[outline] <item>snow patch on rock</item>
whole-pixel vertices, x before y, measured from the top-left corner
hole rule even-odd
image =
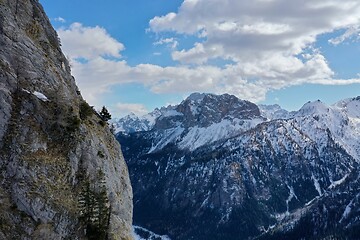
[[[36,91],[34,91],[33,94],[34,95],[41,100],[45,102],[49,101],[49,100],[43,93]]]
[[[168,236],[164,235],[159,235],[145,228],[138,226],[133,226],[133,235],[135,240],[171,240]]]

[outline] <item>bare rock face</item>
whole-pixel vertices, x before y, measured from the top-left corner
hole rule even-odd
[[[131,234],[132,214],[132,191],[127,168],[118,144],[106,125],[82,98],[70,71],[69,63],[61,51],[57,35],[37,0],[0,0],[0,155],[0,239],[124,239],[133,239]]]
[[[226,94],[221,95],[209,94],[205,94],[193,93],[185,100],[181,104],[176,107],[177,111],[183,113],[185,118],[186,126],[190,127],[194,126],[207,127],[214,123],[218,123],[227,118],[229,119],[236,118],[243,119],[247,119],[260,118],[260,112],[258,107],[253,103],[243,100],[241,100],[236,97],[232,95]]]
[[[169,112],[161,115],[156,119],[154,129],[166,129],[181,125],[186,128],[197,127],[208,127],[215,123],[219,123],[225,119],[236,119],[249,120],[257,118],[261,118],[259,108],[254,104],[245,100],[241,100],[232,95],[227,94],[219,95],[202,93],[193,93],[178,105],[171,107],[161,109]],[[174,114],[168,114],[172,110]]]

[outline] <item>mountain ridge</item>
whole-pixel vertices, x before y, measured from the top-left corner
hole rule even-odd
[[[181,135],[188,135],[188,138],[195,137],[205,136],[205,142],[214,136],[206,136],[199,131],[220,132],[223,128],[232,129],[222,134],[213,141],[216,141],[225,136],[226,134],[232,136],[237,132],[247,131],[259,124],[264,122],[276,120],[295,119],[302,121],[303,118],[309,115],[314,115],[314,120],[322,117],[326,117],[327,112],[332,114],[332,120],[337,121],[337,124],[329,125],[333,133],[336,133],[336,129],[352,121],[347,118],[358,118],[360,114],[357,114],[359,107],[358,102],[360,97],[348,98],[328,106],[319,100],[305,103],[298,111],[289,112],[278,105],[259,105],[261,106],[251,105],[251,111],[256,106],[256,113],[249,118],[242,116],[238,113],[231,113],[226,115],[225,118],[219,118],[215,119],[206,115],[201,116],[208,121],[204,125],[199,118],[183,118],[185,110],[188,117],[192,115],[191,107],[195,109],[200,106],[204,97],[208,96],[213,97],[217,95],[213,94],[206,94],[194,93],[184,100],[179,105],[163,107],[140,117],[133,115],[129,115],[114,122],[115,128],[115,134],[121,132],[126,133],[139,132],[143,131],[148,132],[154,129],[175,129],[178,131],[167,133],[172,135],[175,140]],[[217,101],[224,101],[220,98],[235,98],[237,97],[226,94],[224,95],[219,95]],[[190,145],[185,143],[186,137],[182,136],[182,142],[185,147]],[[192,129],[188,132],[184,134],[184,129],[188,129]],[[358,123],[353,122],[355,129]],[[211,106],[217,110],[220,108]],[[206,109],[210,107],[205,104]],[[349,110],[348,108],[349,103],[351,105]],[[327,122],[331,122],[328,118]],[[193,146],[192,150],[196,149]],[[238,100],[241,101],[248,102],[243,100]],[[328,126],[321,126],[323,128]]]
[[[243,239],[259,237],[267,239],[285,236],[315,237],[317,232],[326,237],[332,236],[331,229],[337,229],[346,236],[353,236],[352,229],[357,229],[356,211],[360,210],[356,204],[359,174],[359,123],[360,101],[358,97],[340,101],[333,105],[327,106],[319,101],[308,102],[298,111],[284,112],[276,106],[267,109],[263,107],[257,108],[254,118],[246,119],[237,114],[222,118],[220,122],[212,121],[219,118],[208,119],[209,125],[199,122],[199,126],[181,122],[184,118],[163,117],[170,123],[163,123],[161,128],[152,127],[150,130],[123,134],[118,132],[117,137],[122,144],[124,155],[129,167],[134,190],[134,222],[160,233],[169,235],[173,239]],[[321,217],[316,209],[324,205],[328,215],[335,216],[331,218]],[[306,234],[300,224],[307,224],[312,227]],[[344,214],[349,201],[353,203],[349,214]],[[342,215],[347,216],[348,231],[345,229]],[[220,104],[211,104],[215,112]],[[314,219],[322,218],[320,226]],[[195,99],[203,99],[205,95],[199,95]],[[347,204],[338,204],[339,199]],[[218,99],[228,96],[222,94]],[[239,224],[244,227],[238,229]]]

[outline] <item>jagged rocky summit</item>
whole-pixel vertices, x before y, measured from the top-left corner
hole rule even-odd
[[[61,51],[58,37],[51,25],[41,6],[37,0],[0,0],[0,154],[1,179],[0,192],[0,239],[117,239],[128,240],[132,239],[132,190],[129,179],[127,167],[120,151],[120,147],[106,125],[82,98],[70,71],[69,63]]]
[[[360,184],[359,180],[360,142],[360,97],[347,99],[330,106],[318,101],[306,103],[299,111],[289,112],[276,105],[256,105],[227,94],[221,95],[195,93],[178,105],[165,107],[141,117],[130,116],[117,122],[118,129],[127,130],[118,132],[117,137],[121,144],[129,169],[134,191],[134,223],[161,234],[167,234],[172,240],[205,239],[360,239]]]

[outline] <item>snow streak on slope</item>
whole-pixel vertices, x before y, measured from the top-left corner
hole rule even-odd
[[[150,231],[149,230],[139,226],[133,226],[133,231],[134,239],[137,240],[171,240],[168,236],[164,235],[159,235]]]
[[[281,108],[279,105],[275,104],[276,105],[259,105],[259,108],[261,112],[261,116],[265,117],[268,120],[283,119],[287,119],[291,117],[292,117],[292,113],[287,111],[287,110]]]
[[[210,144],[219,140],[228,138],[236,135],[246,131],[252,128],[262,121],[260,119],[248,120],[242,120],[236,119],[232,121],[225,118],[222,122],[213,124],[208,127],[201,128],[195,127],[190,128],[186,135],[182,138],[178,145],[180,149],[188,149],[192,151],[206,144]]]

